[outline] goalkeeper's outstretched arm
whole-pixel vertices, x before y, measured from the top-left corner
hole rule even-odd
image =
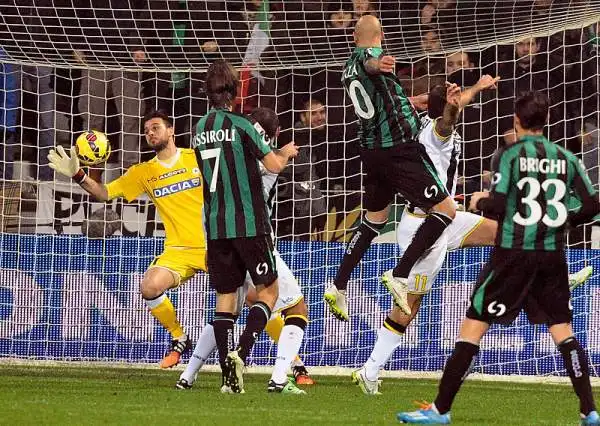
[[[74,147],[70,148],[70,156],[66,152],[62,146],[58,146],[56,150],[51,149],[48,155],[49,166],[57,172],[71,179],[81,186],[88,193],[100,201],[108,201],[108,191],[105,185],[99,183],[88,177],[81,167]]]

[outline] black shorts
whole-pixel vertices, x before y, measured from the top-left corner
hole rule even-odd
[[[271,236],[267,235],[229,239],[208,240],[207,249],[207,263],[211,287],[219,293],[233,293],[244,284],[247,272],[249,273],[254,284],[269,286],[278,278],[277,273],[273,242]]]
[[[427,211],[448,197],[448,191],[439,179],[435,168],[423,145],[417,142],[410,142],[384,149],[370,149],[362,148],[360,154],[365,174],[364,182],[365,192],[363,207],[368,211],[380,211],[392,202],[396,193],[400,194],[413,205]]]
[[[472,294],[466,317],[491,324],[496,323],[507,325],[513,322],[523,308],[531,323],[552,325],[571,322],[570,293],[568,282],[568,269],[564,251],[552,252],[511,250],[495,247],[489,260],[482,270]]]

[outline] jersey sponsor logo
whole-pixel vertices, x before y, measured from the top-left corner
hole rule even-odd
[[[213,144],[219,142],[233,142],[235,139],[237,134],[236,129],[221,129],[217,130],[213,130],[205,131],[200,133],[194,138],[193,143],[194,148],[200,145]]]
[[[438,195],[439,191],[439,190],[436,185],[431,185],[433,186],[427,187],[424,189],[424,193],[425,197],[429,199]]]
[[[201,185],[200,178],[194,178],[179,182],[159,188],[155,188],[153,191],[154,198],[159,198],[177,193],[198,187]]]
[[[550,159],[542,158],[544,159],[535,158],[519,157],[519,170],[522,172],[538,172],[546,174],[550,173],[555,174],[566,174],[566,160]]]
[[[176,175],[181,174],[186,172],[186,168],[181,168],[183,169],[179,169],[168,172],[163,174],[158,177],[159,180],[165,179]]]

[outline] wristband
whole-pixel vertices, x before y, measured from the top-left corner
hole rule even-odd
[[[87,176],[83,169],[80,168],[76,174],[72,176],[72,180],[78,184],[80,185],[84,182],[87,177]]]

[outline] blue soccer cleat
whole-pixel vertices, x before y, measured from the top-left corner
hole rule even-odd
[[[591,411],[587,416],[583,417],[583,414],[580,424],[585,426],[592,425],[596,426],[600,425],[600,416],[597,411]]]
[[[429,405],[421,404],[422,408],[419,410],[411,412],[401,412],[397,413],[397,418],[401,423],[420,424],[451,424],[450,412],[440,415],[433,405]]]

